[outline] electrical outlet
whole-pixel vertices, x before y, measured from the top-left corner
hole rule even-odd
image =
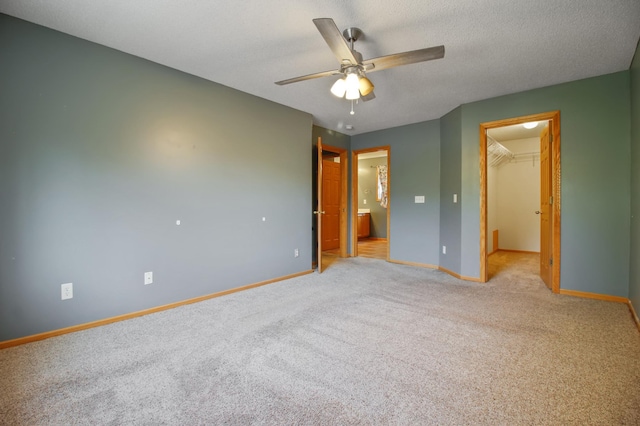
[[[295,258],[299,257],[299,252],[298,248],[295,248],[294,251],[294,257],[297,257]]]
[[[144,285],[148,285],[153,283],[153,272],[145,272],[144,275]]]
[[[61,300],[64,300],[73,298],[73,283],[66,283],[61,285]]]
[[[443,245],[442,248],[442,253],[445,254],[446,254],[446,246]]]

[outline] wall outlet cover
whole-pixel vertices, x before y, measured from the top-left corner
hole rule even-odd
[[[61,300],[65,300],[73,298],[73,283],[66,283],[61,285]]]

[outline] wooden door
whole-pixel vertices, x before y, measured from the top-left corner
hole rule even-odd
[[[322,206],[324,214],[321,215],[322,227],[322,250],[328,250],[340,248],[340,224],[341,190],[341,164],[332,160],[323,160],[322,176],[323,182],[322,181],[323,194],[322,198],[323,206]]]
[[[317,269],[318,273],[322,273],[322,252],[323,248],[322,239],[322,224],[323,204],[322,200],[323,190],[323,170],[322,147],[322,142],[321,137],[318,137],[317,146],[317,209],[313,212],[316,216],[316,228],[317,236],[316,234],[317,246]]]
[[[541,175],[540,198],[540,275],[545,284],[550,288],[552,287],[552,270],[551,266],[553,259],[552,260],[551,218],[552,172],[550,151],[550,138],[549,125],[543,129],[540,138],[540,167]]]

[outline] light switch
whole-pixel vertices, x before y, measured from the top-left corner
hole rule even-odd
[[[425,196],[415,196],[415,203],[425,203]]]
[[[458,202],[458,199],[457,194],[453,194],[453,202],[456,203]]]

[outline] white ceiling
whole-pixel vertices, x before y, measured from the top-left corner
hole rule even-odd
[[[226,85],[313,114],[315,124],[350,135],[439,118],[461,104],[526,90],[629,69],[640,34],[640,1],[636,0],[337,0],[212,0],[2,0],[0,12],[42,25]],[[447,50],[443,59],[379,71],[368,75],[375,85],[376,100],[356,105],[354,116],[349,115],[350,104],[331,95],[329,90],[336,76],[277,86],[274,81],[338,68],[338,62],[311,21],[321,17],[332,17],[340,30],[353,26],[361,28],[366,36],[354,46],[365,59],[443,44]]]
[[[499,142],[531,138],[539,138],[542,129],[547,126],[548,123],[544,121],[540,121],[536,127],[529,129],[524,128],[522,124],[518,124],[496,128],[488,129],[486,133],[495,140]]]

